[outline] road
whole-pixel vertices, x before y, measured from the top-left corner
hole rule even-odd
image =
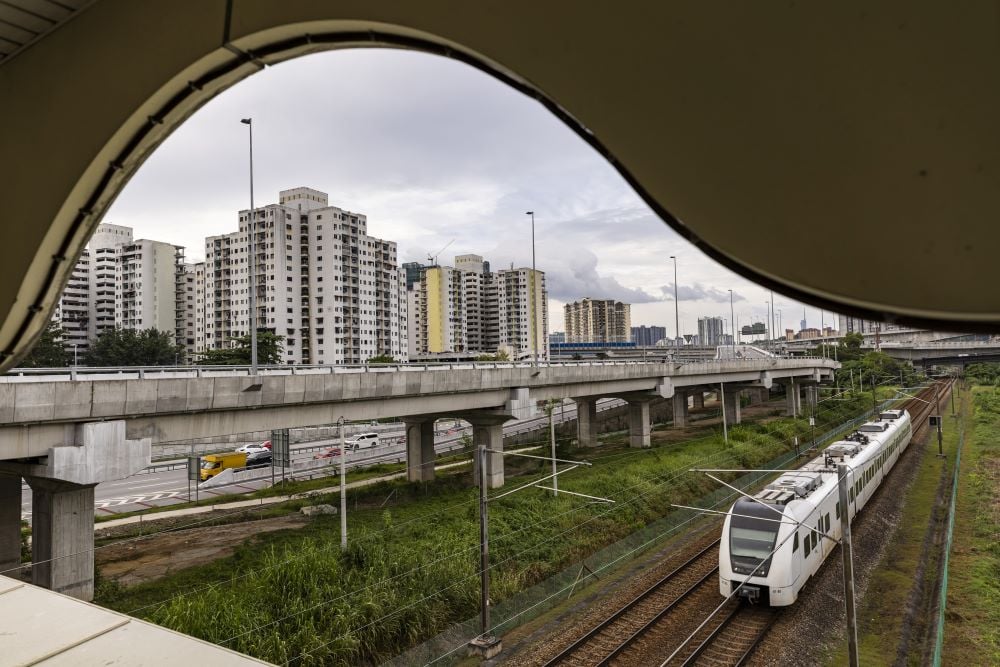
[[[154,471],[138,474],[125,479],[100,483],[95,489],[95,509],[98,516],[124,513],[188,502],[189,487],[185,468],[156,470],[154,465]],[[217,488],[197,490],[198,499],[203,499],[215,496],[248,493],[270,486],[270,477],[267,469],[261,469],[263,479]],[[472,428],[440,429],[448,420],[438,423],[439,428],[435,442],[435,450],[440,454],[456,449],[461,437]],[[339,444],[338,438],[296,444],[291,446],[293,462],[310,459],[321,449]],[[505,435],[511,435],[547,424],[547,416],[542,416],[510,423],[504,427]],[[557,423],[576,419],[575,404],[570,402],[555,410],[553,417]],[[367,466],[377,462],[378,449],[358,453],[365,456],[364,461],[347,462],[346,467],[350,468]],[[31,490],[25,483],[22,490],[22,518],[31,521]],[[379,447],[383,452],[392,449],[393,453],[384,454],[384,458],[394,461],[398,459],[398,447]],[[603,410],[616,406],[622,401],[607,399],[599,402],[598,409]],[[404,435],[400,433],[383,433],[382,438],[393,439]],[[195,486],[192,482],[190,499],[194,499]],[[177,459],[175,463],[183,463],[183,459]],[[163,465],[171,462],[160,462],[156,465]],[[280,476],[280,468],[275,473]]]

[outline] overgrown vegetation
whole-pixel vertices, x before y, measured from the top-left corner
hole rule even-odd
[[[67,355],[63,340],[64,331],[58,322],[50,322],[28,354],[18,365],[22,368],[51,368],[64,367],[73,362],[72,353]]]
[[[967,437],[963,454],[952,556],[949,571],[950,580],[946,621],[943,664],[1000,664],[1000,390],[993,386],[976,388],[973,393],[974,403],[973,430]],[[976,364],[979,368],[970,374],[978,382],[995,385],[1000,364]]]
[[[198,353],[199,357],[197,363],[201,365],[250,365],[252,360],[251,335],[232,337],[227,342],[232,346],[215,349],[208,349]],[[258,363],[262,365],[280,364],[284,362],[282,353],[284,336],[268,331],[259,330],[257,334],[257,347]]]
[[[861,334],[852,332],[845,335],[837,348],[837,359],[842,363],[842,368],[836,371],[838,383],[842,386],[855,386],[859,388],[869,388],[873,385],[891,383],[909,387],[916,386],[925,377],[908,363],[896,360],[881,352],[862,349],[863,338]],[[811,353],[821,356],[833,357],[832,348],[828,346],[824,348],[814,348]]]
[[[381,483],[352,492],[360,508],[350,513],[350,544],[341,552],[336,517],[320,517],[303,530],[268,534],[241,548],[234,556],[127,590],[102,587],[99,602],[167,626],[276,663],[302,665],[375,663],[433,635],[456,622],[475,615],[479,607],[477,494],[465,474],[444,476],[428,484]],[[525,491],[490,504],[493,600],[504,600],[590,554],[667,514],[671,502],[684,503],[712,490],[714,483],[702,476],[682,472],[697,464],[731,467],[755,467],[792,448],[793,435],[804,439],[810,432],[807,420],[800,418],[731,427],[727,445],[719,434],[666,447],[663,432],[654,432],[652,450],[629,450],[622,435],[607,439],[599,449],[561,449],[559,456],[590,459],[594,466],[573,471],[560,482],[562,488],[618,501],[609,507],[564,495],[555,498],[542,491]],[[871,396],[824,403],[818,413],[818,433],[871,406]],[[508,474],[544,475],[544,461],[509,458],[505,465]],[[399,505],[387,510],[378,505],[391,491]],[[334,495],[312,501],[336,503]]]
[[[123,366],[152,366],[175,365],[183,358],[184,349],[176,344],[173,332],[160,331],[156,329],[137,330],[116,328],[101,334],[96,340],[92,341],[85,360],[86,365],[94,367]]]

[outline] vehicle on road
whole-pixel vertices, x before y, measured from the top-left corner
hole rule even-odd
[[[237,453],[253,454],[254,453],[267,452],[271,451],[271,441],[266,441],[261,443],[249,443],[235,449]]]
[[[380,445],[379,433],[369,432],[371,433],[362,433],[347,439],[345,444],[349,451],[357,451],[360,449],[373,448]]]
[[[242,468],[246,466],[247,460],[247,454],[242,452],[230,452],[232,453],[212,454],[202,457],[200,475],[202,482],[219,474],[225,470],[231,468]]]
[[[340,447],[334,446],[336,447],[330,447],[314,455],[314,459],[334,458],[340,456]]]
[[[247,458],[245,466],[246,469],[252,469],[266,467],[271,467],[273,459],[271,452],[265,449],[263,452],[251,454]]]

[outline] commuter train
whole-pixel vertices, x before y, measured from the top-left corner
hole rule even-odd
[[[724,523],[719,555],[720,592],[724,597],[735,593],[749,602],[775,606],[787,606],[795,602],[802,587],[818,570],[841,536],[837,464],[844,463],[849,466],[849,516],[851,520],[861,511],[912,439],[911,415],[905,410],[888,410],[880,413],[877,420],[865,423],[849,436],[828,446],[823,453],[798,471],[785,473],[754,496],[741,498],[732,507]]]

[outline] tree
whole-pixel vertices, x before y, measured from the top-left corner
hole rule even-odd
[[[475,359],[475,361],[490,362],[498,362],[509,361],[510,359],[509,355],[506,350],[500,350],[493,354],[484,354],[478,355]]]
[[[59,324],[51,321],[27,356],[18,365],[23,368],[51,368],[67,366],[70,360],[65,350],[62,338],[64,332]]]
[[[175,343],[174,333],[154,329],[138,330],[115,328],[104,333],[91,343],[90,349],[86,356],[86,364],[90,366],[160,366],[176,364],[184,353],[183,348]]]
[[[201,365],[251,365],[251,349],[250,334],[228,339],[234,346],[225,348],[204,350],[206,351],[199,353],[200,359],[196,362]],[[268,331],[258,331],[257,340],[258,363],[262,365],[283,364],[283,337]]]
[[[392,355],[383,353],[373,357],[369,358],[367,361],[368,364],[393,364],[397,363]]]

